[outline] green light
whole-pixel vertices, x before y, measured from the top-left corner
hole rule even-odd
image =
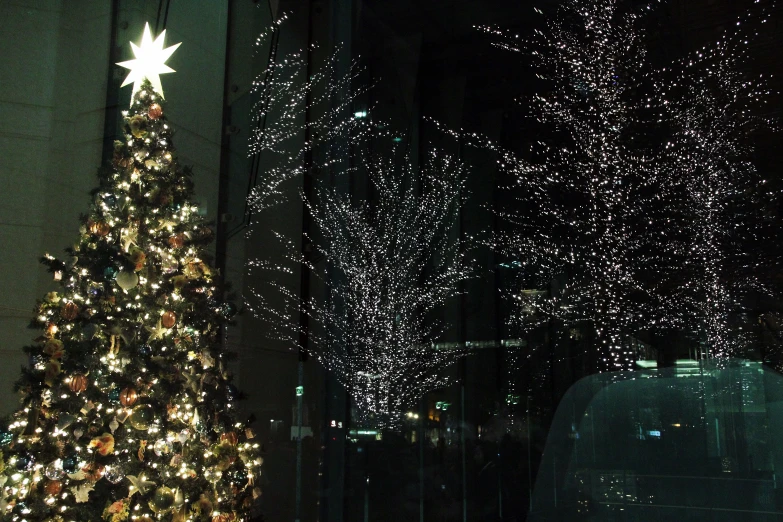
[[[355,119],[359,119],[366,118],[368,113],[366,112],[368,111],[356,111],[354,115]]]
[[[350,430],[349,433],[351,435],[363,435],[376,436],[380,433],[379,432],[378,430]]]
[[[507,404],[511,405],[515,405],[519,404],[520,400],[520,396],[518,395],[512,394],[508,394],[506,400]]]
[[[304,392],[303,390],[303,386],[297,386],[296,389],[296,396],[302,396]]]
[[[446,411],[451,405],[451,403],[443,401],[438,401],[440,402],[436,402],[436,409],[439,410]]]
[[[395,143],[399,143],[402,142],[402,138],[400,137],[397,137],[393,138],[393,140]]]

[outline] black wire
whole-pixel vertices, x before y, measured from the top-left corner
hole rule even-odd
[[[167,21],[170,5],[170,0],[166,0],[166,9],[164,14],[163,25],[163,29],[165,30],[167,25]]]
[[[162,6],[164,0],[160,0],[158,7],[158,10],[156,18],[155,29],[155,34],[158,34],[159,32],[160,19]]]
[[[257,182],[260,169],[260,158],[259,154],[253,155],[251,164],[242,222],[226,233],[228,240],[244,229],[250,227],[252,216],[252,209],[249,204],[250,195],[253,188]],[[269,65],[276,57],[279,41],[280,34],[279,29],[275,31],[270,46],[266,70],[268,70]],[[258,124],[262,132],[266,126],[266,115]],[[274,17],[270,0],[267,2],[270,18]],[[264,107],[264,114],[266,114],[268,107]],[[270,103],[271,99],[267,99],[265,103]]]

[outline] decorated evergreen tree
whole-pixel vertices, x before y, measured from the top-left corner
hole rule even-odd
[[[159,73],[173,72],[164,62],[178,46],[163,49],[163,33],[153,42],[148,25],[140,48],[132,44],[137,59],[119,64],[132,69],[125,83],[135,83],[130,111],[124,113],[125,140],[116,141],[111,168],[102,172],[92,208],[84,217],[79,238],[62,261],[47,254],[43,259],[62,288],[38,301],[32,326],[42,332],[26,350],[32,362],[17,384],[24,405],[0,434],[0,520],[55,521],[248,520],[251,505],[261,491],[253,484],[262,462],[250,427],[237,421],[236,402],[239,396],[226,365],[229,355],[221,344],[221,326],[233,313],[232,305],[223,301],[216,271],[208,264],[205,249],[214,236],[191,199],[193,187],[189,170],[179,166],[166,117]]]

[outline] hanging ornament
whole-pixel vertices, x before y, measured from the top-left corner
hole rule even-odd
[[[152,498],[149,503],[150,509],[157,513],[164,512],[173,507],[175,499],[174,492],[169,488],[165,486],[161,486],[155,490]]]
[[[110,224],[102,221],[97,222],[90,222],[88,225],[88,230],[93,234],[102,237],[108,235],[111,230]]]
[[[147,440],[141,440],[139,443],[139,447],[137,451],[137,457],[140,461],[144,461],[145,457],[145,454],[148,442]]]
[[[110,193],[106,193],[101,196],[103,202],[108,208],[112,209],[116,207],[117,203],[117,199],[115,195]]]
[[[179,233],[169,237],[168,242],[169,246],[173,248],[181,248],[184,246],[186,238],[185,234]]]
[[[69,384],[69,387],[71,391],[78,394],[86,390],[88,382],[86,376],[82,374],[76,374],[71,377]]]
[[[159,456],[170,453],[173,449],[173,445],[168,440],[164,439],[158,439],[153,446],[153,450],[156,455]]]
[[[181,489],[177,487],[174,491],[175,498],[174,499],[174,507],[180,507],[184,505],[184,495]]]
[[[124,252],[130,252],[132,246],[137,245],[138,237],[138,228],[135,226],[130,226],[130,227],[122,229],[121,236],[122,248]]]
[[[243,486],[247,484],[249,476],[247,468],[245,466],[241,466],[235,468],[229,472],[229,478],[233,484],[239,486]]]
[[[120,391],[118,387],[113,387],[107,392],[107,397],[110,401],[115,403],[119,402],[120,395]]]
[[[206,469],[203,473],[203,477],[208,481],[214,483],[218,482],[221,478],[223,474],[218,468],[213,466]]]
[[[114,266],[111,266],[111,265],[104,268],[103,275],[106,280],[114,280],[116,277],[118,273],[118,269]]]
[[[110,421],[109,426],[109,428],[112,434],[119,428],[119,423],[117,418],[116,416]]]
[[[24,471],[31,470],[35,463],[35,458],[33,454],[29,453],[23,453],[16,456],[16,469],[20,471]]]
[[[138,351],[140,355],[147,356],[151,354],[152,352],[152,346],[146,343],[143,343],[138,345],[137,350]]]
[[[166,252],[161,255],[161,267],[162,271],[166,274],[170,274],[177,271],[179,265],[176,257]]]
[[[158,164],[163,167],[167,167],[171,165],[173,159],[172,154],[168,151],[161,151],[155,154],[155,158]]]
[[[44,492],[48,495],[58,495],[62,490],[62,482],[58,480],[50,480],[45,483],[44,488]]]
[[[84,434],[86,430],[86,424],[82,422],[77,422],[73,427],[72,432],[74,436],[76,439],[80,439]]]
[[[125,474],[122,469],[120,465],[114,464],[116,465],[106,466],[103,477],[111,483],[116,484],[120,483],[125,477]]]
[[[104,290],[103,283],[93,282],[89,284],[87,292],[90,297],[96,299],[100,298],[103,294]]]
[[[195,429],[199,434],[204,435],[210,432],[211,427],[208,415],[208,413],[205,408],[200,407],[203,411],[196,410],[193,419],[193,425]]]
[[[67,301],[62,307],[60,314],[62,318],[68,321],[74,320],[78,315],[80,310],[78,305],[72,301]]]
[[[68,413],[64,412],[59,415],[57,423],[57,428],[62,431],[66,430],[69,427],[76,421],[76,417]]]
[[[116,283],[124,290],[129,290],[137,286],[139,282],[139,276],[133,272],[124,271],[120,271],[115,278]]]
[[[65,473],[71,474],[78,470],[78,459],[76,455],[71,455],[62,459],[62,468]]]
[[[121,404],[125,407],[130,407],[132,406],[137,402],[138,394],[135,388],[129,387],[124,389],[120,392],[119,399]]]
[[[49,479],[54,480],[58,480],[62,478],[65,474],[62,467],[62,460],[58,459],[47,465],[44,469],[44,475]]]
[[[6,429],[0,429],[0,447],[9,446],[13,441],[13,434]]]
[[[153,120],[157,120],[162,116],[163,112],[161,105],[157,103],[154,103],[149,106],[148,113],[148,117]]]
[[[232,446],[236,446],[238,442],[238,438],[236,432],[231,431],[221,434],[220,438],[221,442],[227,443]]]
[[[134,115],[127,120],[128,125],[131,133],[134,137],[140,139],[146,137],[147,133],[147,122],[145,118],[141,115]]]
[[[162,314],[161,321],[163,326],[167,328],[171,328],[175,325],[177,320],[177,315],[171,311],[167,311]]]
[[[129,424],[134,428],[141,431],[145,431],[148,430],[150,425],[154,419],[154,411],[151,405],[143,404],[135,407],[128,420]]]

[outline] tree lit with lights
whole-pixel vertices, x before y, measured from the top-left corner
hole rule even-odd
[[[130,110],[124,113],[124,139],[115,142],[111,167],[101,172],[90,211],[85,215],[78,239],[63,260],[47,254],[43,260],[61,287],[38,301],[32,326],[42,332],[26,350],[32,362],[17,384],[24,406],[12,416],[10,426],[0,432],[0,519],[11,521],[211,521],[246,520],[260,491],[254,482],[260,473],[259,447],[249,426],[236,418],[238,394],[226,365],[230,354],[221,346],[221,326],[233,313],[232,304],[224,302],[216,272],[207,262],[206,247],[214,236],[191,199],[193,191],[190,171],[179,166],[158,75],[171,70],[163,63],[177,46],[163,49],[163,33],[153,42],[148,25],[140,48],[133,46],[137,59],[123,64],[132,69],[127,83],[135,83]]]
[[[530,111],[542,129],[529,162],[498,148],[500,169],[511,174],[516,204],[499,212],[509,224],[510,232],[497,238],[497,247],[520,267],[517,287],[509,295],[517,310],[511,322],[523,331],[554,319],[588,332],[599,371],[633,367],[635,355],[630,337],[640,332],[670,328],[705,332],[712,356],[728,356],[727,312],[742,298],[726,275],[748,251],[739,252],[736,238],[744,226],[731,214],[729,202],[754,182],[748,135],[757,126],[751,112],[769,92],[762,83],[741,73],[739,63],[747,57],[747,39],[728,37],[660,70],[647,58],[642,21],[656,3],[639,8],[618,0],[565,1],[557,15],[548,20],[547,28],[524,40],[490,28],[485,32],[502,38],[498,46],[525,54],[533,60],[537,76],[546,82],[547,90],[530,99]],[[476,135],[467,135],[468,142],[495,147]],[[746,288],[758,283],[750,276],[742,279]]]
[[[661,156],[661,170],[669,174],[664,182],[681,190],[685,202],[680,213],[683,244],[677,297],[686,302],[696,318],[694,328],[703,331],[712,356],[721,357],[741,355],[744,335],[731,329],[731,314],[753,294],[775,296],[776,292],[766,275],[771,270],[763,265],[769,261],[754,245],[766,235],[768,240],[774,238],[754,215],[763,213],[778,195],[760,176],[753,161],[755,131],[775,126],[764,115],[772,93],[768,85],[768,75],[751,76],[743,71],[743,65],[751,60],[749,48],[759,35],[757,28],[768,21],[767,9],[762,6],[754,13],[748,12],[739,19],[731,32],[726,31],[719,40],[694,51],[658,74],[648,76],[656,94],[650,101],[671,131]]]
[[[302,348],[313,354],[346,387],[362,417],[378,426],[394,426],[400,422],[405,411],[427,391],[446,385],[448,379],[440,371],[465,354],[458,350],[436,350],[433,344],[443,333],[444,325],[436,316],[449,298],[458,294],[461,283],[474,275],[474,267],[468,255],[469,243],[458,239],[454,233],[463,194],[464,166],[447,155],[432,153],[418,170],[406,160],[377,157],[365,158],[356,175],[365,172],[371,182],[374,198],[357,204],[334,188],[319,187],[315,198],[306,202],[317,228],[317,236],[312,238],[317,261],[303,259],[289,238],[279,237],[288,244],[289,261],[306,265],[324,286],[324,293],[302,303],[294,290],[282,285],[275,286],[287,304],[285,310],[264,304],[262,292],[256,292],[258,313],[269,320],[280,338],[296,346],[300,337],[298,314],[306,314],[314,324],[305,332],[308,344]],[[260,268],[278,270],[264,263],[256,263]]]

